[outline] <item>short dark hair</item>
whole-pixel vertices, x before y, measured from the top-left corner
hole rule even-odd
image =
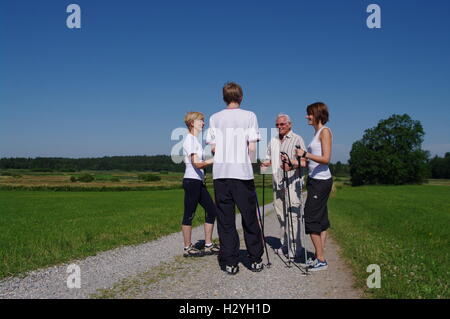
[[[242,101],[243,95],[243,91],[240,85],[236,83],[232,82],[229,82],[224,85],[223,90],[223,99],[227,105],[233,102],[240,104]]]
[[[326,124],[329,120],[329,113],[328,108],[326,104],[322,102],[318,102],[308,105],[306,110],[308,115],[313,115],[314,119],[317,122],[314,124],[323,123],[321,124]]]

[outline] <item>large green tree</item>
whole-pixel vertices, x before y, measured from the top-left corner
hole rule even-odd
[[[408,114],[400,115],[394,115],[386,119],[380,121],[376,127],[366,130],[362,139],[353,143],[349,161],[351,178],[352,185],[375,184],[393,184],[422,183],[428,174],[428,169],[427,162],[429,154],[421,149],[424,133],[423,128],[420,121],[412,120]]]

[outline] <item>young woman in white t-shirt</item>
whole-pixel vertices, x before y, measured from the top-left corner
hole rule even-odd
[[[315,250],[316,259],[309,264],[311,271],[317,271],[327,269],[328,265],[324,255],[324,249],[327,236],[327,229],[331,226],[328,217],[327,203],[332,187],[332,176],[328,165],[330,161],[332,152],[332,134],[330,129],[325,126],[329,118],[329,114],[327,105],[321,102],[317,102],[308,106],[306,118],[309,125],[313,126],[315,130],[314,136],[306,150],[296,149],[297,156],[302,159],[302,167],[305,159],[308,163],[308,168],[309,174],[307,184],[307,198],[304,209],[305,223],[306,234],[310,234]],[[298,168],[298,162],[294,160],[292,169]],[[290,169],[286,166],[285,169]]]
[[[184,242],[184,257],[195,256],[200,256],[204,254],[217,254],[220,248],[212,242],[212,236],[215,219],[217,215],[216,211],[216,207],[205,185],[205,177],[204,168],[213,164],[213,159],[203,161],[203,148],[197,137],[204,127],[204,115],[199,112],[190,112],[185,115],[184,121],[189,131],[183,143],[183,148],[184,160],[186,167],[183,182],[183,188],[185,193],[184,200],[184,214],[182,224],[182,230]],[[204,231],[205,229],[205,246],[203,251],[195,248],[191,241],[192,227],[192,222],[198,203],[206,210]]]

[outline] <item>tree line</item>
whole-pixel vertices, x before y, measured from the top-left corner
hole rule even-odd
[[[144,156],[117,156],[94,158],[83,158],[75,159],[71,158],[53,157],[21,158],[0,158],[0,169],[25,169],[38,172],[49,172],[53,171],[66,172],[72,172],[84,170],[111,170],[134,171],[151,171],[158,172],[162,171],[179,172],[184,172],[185,167],[183,163],[179,164],[175,164],[172,160],[170,156],[164,155]],[[349,165],[338,162],[335,164],[330,164],[330,168],[334,175],[339,176],[345,176],[349,174]],[[259,172],[260,163],[253,163],[254,172]],[[212,168],[208,167],[207,171],[210,172]]]
[[[184,163],[178,164],[173,162],[170,156],[164,155],[144,156],[108,156],[97,158],[80,158],[76,159],[72,158],[50,157],[24,158],[0,158],[0,169],[26,169],[34,171],[50,171],[71,172],[85,170],[110,170],[133,171],[153,171],[157,172],[164,171],[180,172],[184,171]]]
[[[430,173],[432,178],[441,179],[450,179],[450,152],[447,152],[443,158],[436,156],[430,160]]]
[[[450,178],[450,153],[446,153],[443,158],[436,156],[431,159],[428,151],[422,150],[422,144],[425,133],[420,122],[412,119],[408,114],[398,115],[394,114],[387,119],[380,120],[377,126],[366,130],[361,139],[353,143],[348,164],[338,162],[329,166],[334,177],[349,176],[353,186],[372,184],[389,184],[394,185],[423,183],[427,178]],[[0,158],[0,169],[27,169],[35,171],[57,171],[68,172],[86,170],[152,171],[157,172],[165,171],[178,172],[184,172],[184,163],[177,164],[173,162],[171,157],[167,155],[145,156],[116,156],[96,158],[81,158],[77,159],[49,157],[25,158]],[[259,172],[259,163],[253,163],[254,173]],[[207,167],[207,172],[211,173],[211,167]]]

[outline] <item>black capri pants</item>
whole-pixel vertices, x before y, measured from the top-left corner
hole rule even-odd
[[[330,224],[328,216],[327,202],[332,188],[332,178],[325,180],[314,179],[309,177],[307,183],[307,198],[304,209],[305,225],[305,230],[306,234],[314,233],[319,234],[323,231],[327,230],[331,225]]]
[[[183,188],[185,193],[184,200],[184,214],[182,222],[182,225],[188,226],[192,226],[192,221],[194,217],[196,209],[199,203],[206,210],[205,222],[210,224],[214,224],[216,216],[217,216],[215,203],[213,201],[203,181],[195,179],[183,178]]]

